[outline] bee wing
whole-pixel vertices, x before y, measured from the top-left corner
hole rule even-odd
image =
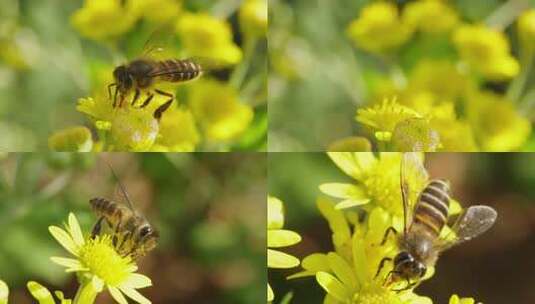
[[[408,231],[408,226],[412,220],[414,202],[410,202],[411,191],[417,191],[420,189],[411,189],[408,180],[414,179],[425,180],[429,177],[423,163],[423,154],[415,152],[410,152],[408,153],[403,153],[402,156],[400,168],[400,183],[404,214],[404,229],[405,235]]]
[[[452,230],[455,236],[452,240],[442,240],[438,245],[439,249],[442,251],[474,238],[491,228],[497,217],[497,212],[491,207],[483,205],[478,205],[474,206],[471,206],[463,211],[452,226]]]
[[[123,196],[128,206],[135,214],[136,212],[125,188],[115,172],[111,164],[106,161],[107,164],[110,169],[115,180],[117,181],[119,189],[120,189]]]
[[[185,62],[190,62],[195,64],[200,67],[201,72],[206,72],[218,70],[221,70],[229,66],[229,64],[224,62],[209,58],[201,57],[190,57],[183,59],[179,59]],[[176,73],[176,71],[160,70],[156,70],[148,75],[152,77],[163,76],[168,75]]]
[[[130,49],[131,53],[129,58],[139,58],[155,60],[160,60],[164,58],[173,58],[179,55],[178,46],[179,44],[174,33],[174,28],[171,22],[162,24],[155,28],[145,28],[140,30],[140,38],[136,41],[138,46],[135,46]],[[141,43],[143,43],[142,48]]]

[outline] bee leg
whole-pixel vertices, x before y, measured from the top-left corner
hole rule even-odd
[[[116,247],[119,252],[123,247],[127,240],[127,239],[131,237],[131,232],[129,231],[127,231],[123,236],[121,240],[121,243]]]
[[[140,107],[141,108],[143,108],[147,106],[153,98],[154,96],[153,94],[149,93],[147,98],[146,99]]]
[[[174,100],[174,96],[170,93],[169,93],[156,89],[155,92],[161,95],[166,96],[171,98],[165,103],[156,109],[156,110],[153,115],[155,119],[160,120],[163,113],[163,112],[167,110],[173,101]]]
[[[93,227],[91,235],[91,237],[93,240],[96,236],[100,234],[102,226],[102,222],[104,219],[104,217],[100,217],[97,221]]]
[[[115,248],[117,245],[118,240],[119,228],[121,227],[121,223],[122,219],[119,219],[119,221],[115,227],[114,232],[112,239],[112,243]]]
[[[117,86],[115,89],[113,101],[113,107],[114,109],[117,105],[117,99],[118,91]]]
[[[382,240],[380,244],[382,247],[385,244],[387,239],[390,232],[394,233],[396,236],[398,232],[397,231],[394,227],[390,226],[390,227],[386,229],[385,233]]]
[[[384,266],[386,262],[391,262],[392,260],[392,258],[386,257],[384,258],[380,261],[380,263],[378,269],[375,275],[374,279],[377,278],[377,277]]]
[[[407,277],[405,277],[405,278],[407,282],[407,286],[401,289],[392,290],[398,293],[403,291],[408,290],[412,288],[418,284],[418,281],[417,281],[413,283],[411,283],[409,278]]]
[[[136,102],[139,98],[140,94],[140,90],[137,88],[136,87],[135,94],[131,103],[131,106],[134,106]]]
[[[109,84],[108,87],[108,96],[110,100],[112,99],[112,95],[111,88],[117,86],[117,84],[115,83],[111,83],[113,84]]]

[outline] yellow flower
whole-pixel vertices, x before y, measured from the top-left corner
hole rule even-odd
[[[284,223],[284,207],[282,201],[274,197],[268,196],[267,205],[268,214],[267,223],[267,260],[268,268],[292,268],[299,265],[299,259],[280,251],[268,248],[277,248],[291,246],[301,241],[300,235],[292,231],[283,229]],[[268,283],[268,292],[267,301],[272,301],[274,297],[273,291]]]
[[[176,26],[176,30],[189,56],[194,56],[211,58],[224,64],[235,64],[241,61],[242,57],[242,51],[233,41],[231,26],[227,22],[218,19],[205,13],[183,13],[178,19]]]
[[[478,150],[478,148],[474,137],[474,133],[471,125],[464,121],[460,121],[455,119],[441,118],[432,119],[431,121],[432,128],[439,133],[441,145],[439,149],[441,151],[446,151],[453,152],[451,151],[466,152],[474,152]]]
[[[370,52],[379,53],[394,49],[406,42],[411,36],[412,32],[412,28],[400,19],[398,10],[395,4],[381,1],[370,4],[362,9],[359,18],[353,21],[348,27],[347,32],[349,36],[357,46]]]
[[[266,35],[268,26],[268,8],[266,0],[247,0],[241,7],[239,13],[240,27],[243,33],[248,36],[253,37],[262,37]]]
[[[433,97],[441,101],[455,101],[464,94],[468,84],[468,79],[460,73],[453,63],[447,60],[427,59],[421,59],[411,71],[408,86],[408,91],[413,92],[427,92],[433,94]]]
[[[83,126],[78,126],[64,129],[56,132],[49,137],[48,141],[48,145],[50,149],[54,151],[73,152],[90,152],[93,146],[93,142],[91,132],[89,129]]]
[[[348,138],[343,138],[336,141],[330,144],[327,150],[331,152],[348,152],[371,151],[372,149],[371,144],[367,138],[361,137],[346,137]]]
[[[489,92],[482,91],[471,94],[468,111],[468,118],[473,126],[476,137],[483,151],[511,151],[519,149],[527,140],[531,132],[531,124],[529,120],[518,113],[513,104],[502,96]]]
[[[85,0],[83,7],[76,11],[71,17],[71,22],[76,29],[85,37],[96,40],[105,40],[116,37],[126,32],[131,29],[139,17],[129,10],[129,6],[123,7],[120,0],[109,0],[105,1],[99,0]]]
[[[112,243],[111,236],[107,235],[85,239],[75,215],[70,212],[67,223],[64,230],[56,226],[50,226],[49,230],[53,237],[68,251],[76,258],[52,257],[51,260],[55,263],[67,268],[65,272],[76,272],[81,280],[87,284],[85,288],[92,289],[94,294],[101,291],[105,286],[117,303],[126,304],[127,302],[125,295],[138,303],[145,304],[151,302],[135,290],[153,285],[148,277],[135,273],[137,266],[130,256],[123,257],[117,253]]]
[[[315,276],[317,282],[327,293],[324,303],[341,304],[408,304],[421,303],[431,304],[432,302],[429,298],[418,296],[411,290],[399,293],[383,286],[387,274],[375,277],[380,261],[384,256],[395,253],[396,248],[394,240],[390,240],[383,246],[379,246],[385,230],[392,224],[388,214],[380,207],[375,207],[369,215],[367,222],[356,222],[353,228],[345,215],[341,210],[337,210],[332,202],[326,199],[320,198],[317,203],[318,208],[326,219],[333,234],[333,242],[335,250],[328,253],[314,253],[306,257],[302,262],[303,271],[288,277],[292,279],[310,276]],[[425,279],[429,278],[433,272],[431,268]]]
[[[410,118],[421,118],[420,114],[408,107],[398,104],[395,99],[389,100],[385,99],[381,104],[366,108],[357,110],[356,121],[372,128],[377,139],[381,141],[390,141],[393,132],[397,124]]]
[[[502,32],[488,28],[483,25],[464,25],[457,28],[453,35],[453,41],[462,60],[465,61],[478,72],[488,79],[500,81],[509,79],[517,75],[519,71],[519,65],[516,59],[510,55],[510,47],[506,37]]]
[[[423,32],[434,33],[439,33],[446,32],[452,29],[458,23],[458,17],[455,11],[442,1],[440,0],[420,0],[422,1],[411,2],[406,6],[403,13],[403,17],[406,22],[413,27]]]
[[[156,145],[167,147],[167,151],[180,152],[189,152],[194,151],[200,140],[200,135],[195,123],[193,115],[189,109],[182,107],[169,109],[160,121],[160,135],[156,141]]]
[[[150,21],[162,23],[166,22],[178,16],[181,10],[181,2],[178,0],[127,0],[130,2],[129,5],[133,14],[139,16],[143,17]]]
[[[194,115],[201,126],[205,134],[207,139],[217,141],[225,141],[230,140],[238,136],[247,129],[253,118],[254,113],[251,107],[241,102],[237,91],[233,88],[220,82],[213,80],[201,80],[192,85],[192,90],[190,95],[189,104]]]
[[[454,294],[455,295],[452,295],[449,301],[449,304],[474,304],[475,302],[476,301],[472,298],[458,298],[460,297]]]
[[[401,153],[380,153],[379,158],[370,152],[329,152],[328,155],[335,164],[345,173],[355,179],[356,183],[328,183],[320,185],[320,189],[323,193],[343,200],[337,204],[336,209],[342,209],[369,204],[377,205],[382,207],[390,213],[401,217],[403,210],[402,205],[400,185],[400,170],[402,155]],[[423,171],[409,170],[413,168],[407,168],[406,177],[411,187],[410,201],[415,202],[419,191],[423,189],[428,180],[427,172]]]
[[[7,304],[8,302],[9,290],[7,285],[4,281],[0,280],[0,304]]]
[[[153,113],[139,109],[129,108],[121,108],[116,111],[116,115],[111,123],[110,136],[111,134],[112,149],[119,151],[148,151],[155,142],[159,131],[159,125],[158,120],[153,117]]]
[[[535,47],[535,9],[531,9],[526,11],[519,17],[517,27],[518,34],[523,46],[525,47],[530,51],[534,51]]]

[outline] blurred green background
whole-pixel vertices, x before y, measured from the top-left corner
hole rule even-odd
[[[535,155],[524,153],[434,153],[426,155],[426,166],[431,178],[444,178],[450,180],[452,187],[452,195],[464,205],[485,204],[498,210],[498,220],[492,229],[476,239],[445,252],[438,260],[435,275],[416,289],[417,293],[432,298],[435,303],[447,303],[450,295],[455,293],[461,296],[472,297],[483,303],[508,303],[529,304],[535,302],[533,287],[535,283],[533,256],[535,249],[535,167]],[[327,182],[351,182],[350,178],[342,173],[324,153],[271,153],[268,160],[269,180],[269,194],[277,197],[285,203],[285,228],[299,233],[304,239],[299,243],[281,250],[302,259],[312,252],[327,252],[333,250],[329,226],[316,208],[315,202],[319,192],[318,185]],[[286,276],[298,272],[298,268],[285,270],[269,269],[269,281],[276,295],[274,303],[280,303],[282,296],[289,292],[295,293],[291,303],[322,303],[325,293],[313,278],[286,280]]]
[[[77,99],[99,95],[102,99],[105,95],[106,85],[110,83],[112,69],[142,54],[144,44],[152,37],[159,35],[181,18],[175,17],[170,21],[162,18],[176,9],[180,13],[205,13],[229,25],[231,42],[236,45],[239,53],[245,46],[245,37],[238,18],[240,8],[245,1],[227,0],[223,1],[211,0],[196,1],[181,0],[131,1],[115,0],[106,1],[80,0],[73,1],[51,0],[42,1],[24,0],[0,0],[0,134],[0,151],[25,151],[48,150],[47,139],[53,132],[77,125],[85,125],[95,131],[89,118],[76,110]],[[203,78],[217,79],[226,86],[234,74],[239,74],[233,85],[241,102],[252,114],[244,121],[240,121],[229,105],[217,119],[237,120],[239,132],[231,138],[209,143],[202,130],[200,143],[196,143],[196,150],[210,151],[229,150],[264,150],[267,143],[267,121],[266,64],[267,42],[264,36],[255,37],[257,43],[235,66],[211,73]],[[109,4],[129,6],[132,1],[138,7],[147,6],[139,20],[128,30],[118,35],[112,34],[116,27],[122,26],[128,16],[126,11],[109,11]],[[110,37],[90,39],[73,26],[73,16],[80,11],[82,27],[87,31],[109,29]],[[170,41],[168,45],[155,45],[173,53],[176,58],[184,48],[175,36],[155,42]],[[182,105],[187,103],[188,90],[191,84],[175,86],[167,91],[176,93],[177,99]],[[205,37],[197,37],[197,44],[207,43],[207,53],[211,44],[202,40],[212,38],[209,31]],[[202,129],[205,123],[202,118],[196,117],[195,121],[198,129]],[[93,10],[83,8],[93,4]],[[221,30],[212,24],[213,31]]]
[[[454,47],[442,37],[438,39],[418,35],[400,47],[398,51],[386,59],[356,47],[348,35],[347,28],[352,21],[356,20],[365,6],[381,1],[365,0],[358,1],[350,0],[271,0],[269,8],[270,14],[270,29],[268,34],[270,66],[269,83],[269,151],[325,151],[330,144],[339,139],[363,134],[372,138],[367,129],[354,120],[357,109],[381,100],[380,81],[392,78],[390,59],[406,72],[422,59],[448,59],[457,58]],[[444,2],[452,6],[463,21],[475,23],[482,22],[502,5],[508,2],[526,6],[528,2],[535,8],[535,1],[475,0],[471,1],[453,0]],[[524,99],[519,111],[530,120],[535,121],[533,103],[535,78],[532,64],[530,75],[524,88]],[[519,58],[518,42],[515,36],[516,22],[506,27],[505,32],[511,44],[513,57]],[[510,82],[489,82],[481,86],[501,94]],[[394,3],[400,7],[418,1],[397,1],[391,0],[382,2]],[[532,149],[535,139],[533,135],[524,145],[524,149]],[[527,69],[529,65],[521,63],[522,67]]]
[[[266,238],[265,233],[266,209],[266,156],[262,154],[217,154],[213,153],[185,154],[115,154],[21,153],[4,155],[0,161],[0,230],[2,234],[0,245],[0,276],[11,288],[10,303],[20,304],[33,303],[25,286],[28,280],[35,280],[52,290],[63,290],[69,298],[73,297],[78,285],[74,276],[64,273],[64,269],[48,260],[50,256],[68,256],[67,252],[52,238],[47,229],[49,225],[61,225],[67,218],[68,212],[74,212],[79,220],[83,231],[88,234],[96,218],[89,207],[89,199],[98,196],[121,201],[122,197],[104,159],[111,164],[126,188],[134,204],[160,232],[161,237],[157,248],[139,261],[140,272],[152,278],[153,286],[139,291],[155,303],[259,303],[266,298]],[[110,296],[103,292],[96,303],[112,303]]]

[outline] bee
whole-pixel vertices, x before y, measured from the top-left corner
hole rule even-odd
[[[405,178],[407,168],[414,170],[410,173],[428,176],[420,159],[415,153],[405,153],[402,158],[400,172],[400,183],[404,214],[404,231],[397,239],[397,243],[400,250],[394,258],[385,257],[380,262],[376,277],[380,272],[386,262],[393,262],[393,270],[388,273],[385,283],[389,285],[404,281],[408,284],[404,287],[395,291],[402,291],[415,287],[425,275],[428,267],[434,266],[440,253],[447,249],[478,236],[489,229],[494,223],[497,217],[497,213],[493,208],[483,205],[471,206],[463,211],[458,217],[451,228],[456,237],[440,237],[441,232],[448,220],[448,216],[450,197],[450,185],[446,180],[438,179],[431,180],[419,194],[413,209],[411,213],[409,198],[409,186]],[[397,232],[393,227],[389,227],[386,231],[381,244],[384,245],[390,231],[397,234]]]
[[[166,111],[172,103],[175,95],[158,89],[150,90],[157,82],[166,82],[177,83],[189,81],[199,78],[203,74],[204,70],[200,63],[195,58],[157,60],[146,58],[138,58],[126,64],[117,66],[113,71],[114,83],[108,85],[108,93],[110,100],[112,96],[111,88],[115,88],[113,96],[113,107],[123,107],[127,95],[133,91],[134,95],[130,103],[134,107],[138,101],[142,91],[148,91],[147,96],[138,108],[143,108],[149,105],[155,94],[161,95],[169,99],[156,109],[153,115],[155,119],[160,120],[162,113]]]
[[[92,237],[101,234],[103,221],[105,222],[111,230],[113,244],[118,253],[123,256],[131,255],[134,259],[143,256],[148,252],[156,247],[159,236],[159,234],[144,217],[135,210],[124,187],[113,170],[110,166],[113,175],[117,182],[123,196],[127,203],[126,205],[101,197],[97,197],[90,200],[90,204],[94,212],[99,218],[95,224],[92,231]]]

